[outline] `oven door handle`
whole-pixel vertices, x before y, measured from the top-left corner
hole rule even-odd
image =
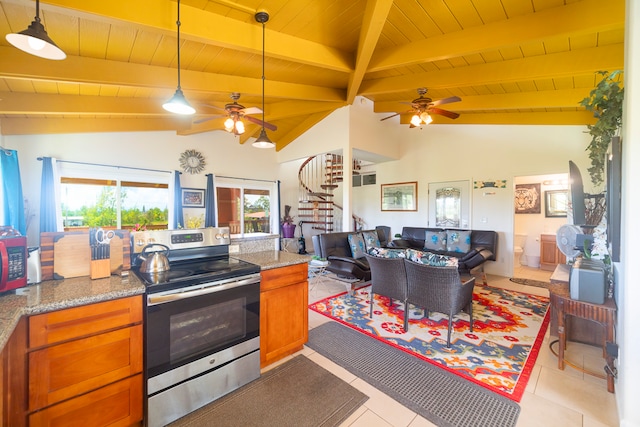
[[[200,296],[227,290],[260,282],[260,277],[258,274],[257,276],[222,284],[210,286],[188,291],[167,294],[147,295],[147,306],[152,306]]]

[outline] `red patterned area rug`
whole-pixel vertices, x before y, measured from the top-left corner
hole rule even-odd
[[[526,386],[543,340],[549,321],[549,298],[487,286],[475,286],[474,293],[474,331],[469,332],[469,316],[462,312],[455,316],[450,349],[446,348],[448,317],[432,311],[429,320],[425,317],[422,309],[410,305],[409,332],[403,332],[404,306],[395,299],[389,307],[389,298],[376,295],[374,301],[373,319],[369,318],[370,286],[359,288],[352,297],[344,293],[311,304],[309,308],[354,329],[458,375],[519,403]]]

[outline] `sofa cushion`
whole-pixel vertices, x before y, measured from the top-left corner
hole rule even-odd
[[[424,249],[428,251],[446,251],[447,249],[446,243],[447,243],[447,231],[436,231],[426,230],[425,234],[425,238]]]
[[[365,246],[365,247],[367,251],[372,248],[381,246],[377,231],[373,230],[375,231],[363,231],[362,234],[364,240]]]
[[[406,253],[404,249],[382,248],[378,247],[374,247],[367,250],[368,254],[374,256],[384,258],[406,258]]]
[[[347,236],[348,241],[351,249],[352,257],[355,259],[364,258],[366,250],[365,243],[364,239],[361,233],[352,233]]]
[[[470,250],[471,246],[471,230],[462,231],[464,230],[447,230],[447,242],[446,240],[447,251],[452,252],[466,253]]]
[[[431,252],[415,250],[416,249],[406,249],[406,256],[409,260],[427,265],[438,267],[452,266],[457,267],[458,265],[458,258],[449,256],[436,254]]]

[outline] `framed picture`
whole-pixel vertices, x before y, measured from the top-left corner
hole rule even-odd
[[[381,211],[417,211],[417,182],[403,182],[405,183],[381,184]]]
[[[182,188],[182,207],[204,208],[205,198],[205,189]]]
[[[515,214],[541,214],[541,202],[540,183],[535,184],[517,184],[515,191]]]
[[[545,217],[567,217],[568,197],[568,190],[551,190],[549,191],[545,191]]]

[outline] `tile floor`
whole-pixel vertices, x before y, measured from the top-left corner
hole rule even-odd
[[[546,336],[524,395],[520,403],[521,413],[516,427],[542,426],[549,427],[589,427],[618,426],[618,420],[615,396],[606,390],[606,381],[567,366],[563,372],[557,368],[557,357],[549,350],[549,332]],[[369,400],[348,418],[340,427],[369,427],[373,426],[416,427],[435,426],[433,424],[391,398],[309,348],[305,347],[301,353],[349,383],[369,396]],[[569,342],[566,356],[574,365],[594,371],[601,372],[604,364],[599,348]],[[343,292],[345,288],[344,283],[325,278],[322,282],[310,284],[309,301],[314,301]],[[549,295],[546,289],[515,284],[504,277],[490,275],[487,282],[491,285],[541,295]],[[516,272],[514,276],[538,280],[548,281],[551,272],[521,266]],[[331,319],[309,310],[309,329]]]

